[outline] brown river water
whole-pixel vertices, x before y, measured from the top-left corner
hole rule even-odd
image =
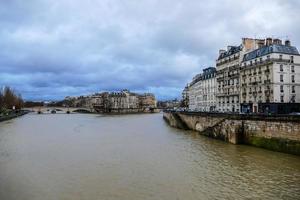
[[[84,114],[47,114],[41,115],[29,114],[19,118],[0,123],[0,200],[143,200],[151,199],[164,200],[231,199],[300,199],[300,157],[266,150],[244,145],[234,145],[202,136],[194,132],[175,129],[168,126],[162,118],[162,114],[147,114],[112,116],[107,116]]]

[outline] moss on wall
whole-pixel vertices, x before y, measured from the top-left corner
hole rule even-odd
[[[267,149],[275,151],[293,154],[298,155],[300,155],[300,143],[299,141],[291,140],[280,138],[268,138],[251,136],[245,140],[245,143],[251,145]]]

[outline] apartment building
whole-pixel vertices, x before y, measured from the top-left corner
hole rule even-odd
[[[216,107],[216,99],[215,95],[216,89],[216,68],[212,67],[208,67],[203,70],[203,73],[199,74],[194,77],[192,82],[190,83],[188,93],[189,105],[189,109],[199,111],[204,111],[208,112],[211,111],[215,111]]]
[[[184,88],[182,92],[182,96],[181,107],[188,108],[189,102],[189,85],[187,84],[185,88]]]
[[[237,46],[228,46],[226,50],[219,50],[219,56],[216,61],[217,75],[216,77],[217,81],[217,89],[216,93],[217,103],[217,111],[222,112],[240,112],[240,63],[242,62],[244,54],[245,54],[264,45],[264,40],[259,39],[247,38],[243,38],[241,45]]]
[[[281,39],[266,38],[264,45],[259,48],[245,54],[241,63],[240,77],[241,85],[240,95],[241,99],[241,112],[251,112],[284,113],[288,112],[288,110],[295,110],[294,106],[300,106],[293,103],[300,103],[300,56],[296,47],[292,46],[288,39],[283,45]]]
[[[217,79],[217,90],[216,94],[217,102],[217,110],[221,112],[239,112],[239,66],[242,53],[242,45],[238,46],[228,46],[227,51],[223,50],[219,50],[219,56],[216,62],[217,72],[216,81]]]

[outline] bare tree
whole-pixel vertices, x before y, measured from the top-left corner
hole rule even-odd
[[[22,95],[17,95],[10,87],[6,86],[4,89],[2,97],[3,101],[3,107],[7,109],[12,109],[14,106],[17,110],[18,109],[22,108],[23,104],[23,100],[21,96]]]
[[[4,106],[4,103],[2,91],[0,91],[0,113],[3,108]]]

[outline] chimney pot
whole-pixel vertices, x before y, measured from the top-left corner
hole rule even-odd
[[[291,46],[291,44],[290,40],[286,40],[285,43],[286,46]]]

